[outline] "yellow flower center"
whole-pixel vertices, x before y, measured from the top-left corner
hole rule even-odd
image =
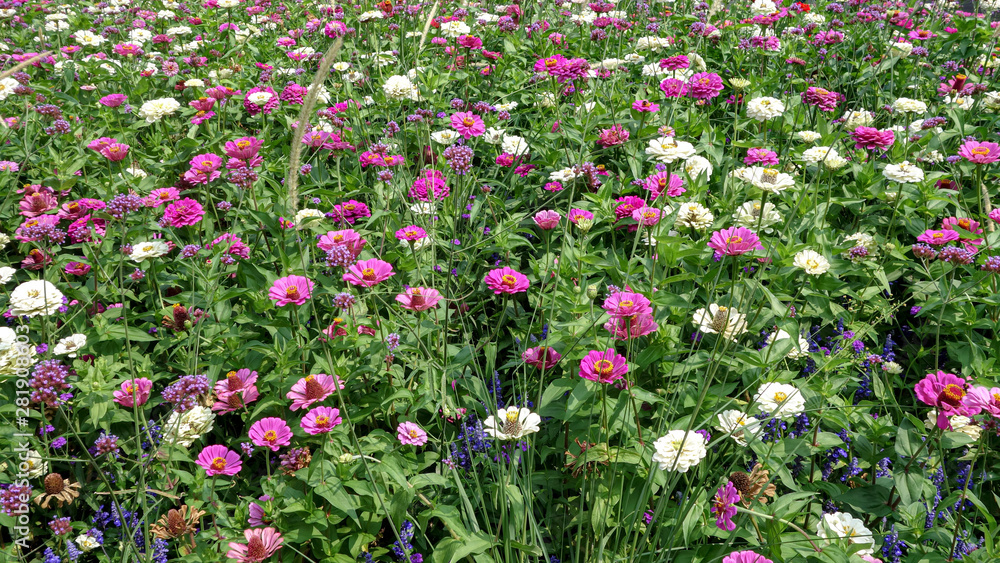
[[[774,398],[775,402],[779,403],[783,403],[787,398],[787,394],[783,392],[777,392],[774,394]]]
[[[726,243],[729,244],[737,244],[742,242],[743,240],[741,237],[737,236],[731,236],[726,239]]]
[[[376,278],[376,274],[373,268],[365,268],[362,272],[362,276],[364,280],[369,281],[374,281]]]
[[[215,457],[212,462],[211,467],[214,471],[221,471],[225,469],[227,465],[226,459],[219,457]]]
[[[277,439],[277,435],[276,431],[272,430],[269,430],[265,432],[264,436],[264,440],[268,442],[275,442]]]
[[[594,363],[594,369],[603,376],[609,375],[613,372],[614,365],[611,361],[605,360],[599,360]]]

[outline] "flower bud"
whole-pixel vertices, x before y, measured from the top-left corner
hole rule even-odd
[[[597,297],[598,293],[598,284],[590,284],[587,288],[587,294],[588,298],[593,299]]]

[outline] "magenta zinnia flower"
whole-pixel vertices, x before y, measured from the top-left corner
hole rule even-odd
[[[343,390],[344,384],[339,382],[339,378],[325,374],[316,374],[307,376],[296,382],[286,396],[293,401],[290,410],[294,411],[302,408],[306,408],[314,403],[322,401],[331,395],[338,387]]]
[[[660,109],[658,104],[653,103],[648,100],[643,99],[641,100],[636,100],[631,106],[633,110],[640,112],[656,112]]]
[[[624,292],[615,292],[608,297],[604,302],[603,307],[608,314],[613,318],[618,318],[631,317],[637,315],[646,315],[652,313],[651,302],[643,295],[638,293]]]
[[[660,219],[661,211],[655,207],[643,206],[632,211],[632,219],[643,226],[650,227],[656,225]]]
[[[741,499],[739,493],[731,481],[724,486],[719,488],[712,502],[711,513],[717,515],[716,524],[720,529],[728,531],[733,531],[736,527],[732,519],[737,513],[736,505]]]
[[[573,209],[568,213],[568,218],[573,224],[578,224],[578,221],[582,219],[587,220],[594,220],[594,215],[590,212],[585,210],[579,209]]]
[[[130,146],[126,144],[115,142],[101,149],[99,152],[109,160],[113,162],[117,162],[126,159]]]
[[[268,417],[255,422],[251,427],[249,431],[249,437],[254,444],[260,447],[266,447],[276,452],[280,447],[289,445],[292,434],[289,427],[282,419],[275,417]]]
[[[241,468],[242,463],[238,454],[221,445],[212,445],[204,448],[198,456],[196,463],[205,469],[208,476],[223,475],[231,476],[239,472]]]
[[[152,381],[146,378],[136,378],[127,380],[121,383],[121,389],[113,392],[115,402],[125,407],[142,406],[149,398],[152,387]]]
[[[214,388],[217,399],[216,403],[211,407],[213,411],[228,413],[243,407],[259,398],[259,392],[255,384],[258,376],[257,372],[245,368],[237,371],[230,371],[225,378],[217,382]]]
[[[761,249],[763,248],[757,235],[752,231],[744,227],[732,227],[713,233],[708,246],[722,254],[732,256],[738,256],[755,249]]]
[[[530,284],[526,276],[508,267],[492,270],[485,276],[484,281],[489,288],[493,290],[495,294],[511,294],[525,291],[529,288]]]
[[[387,279],[395,274],[391,264],[377,259],[360,261],[349,267],[347,272],[343,274],[342,279],[345,281],[357,286],[371,287]]]
[[[870,150],[884,150],[893,145],[895,138],[893,130],[879,130],[873,127],[859,126],[850,134],[856,144],[855,148]]]
[[[747,155],[744,159],[744,163],[747,165],[761,164],[765,166],[776,166],[780,163],[777,154],[773,151],[763,148],[751,148],[747,150]]]
[[[581,360],[579,376],[585,379],[602,383],[610,383],[623,378],[624,374],[628,372],[628,366],[625,358],[610,348],[603,352],[597,351],[591,351]]]
[[[99,101],[100,104],[110,108],[116,108],[124,104],[127,100],[127,96],[120,94],[111,94],[101,98]]]
[[[1000,387],[995,387],[989,388],[982,386],[974,386],[969,389],[967,394],[964,399],[965,405],[974,410],[981,412],[985,412],[996,418],[1000,418]]]
[[[395,233],[396,238],[400,240],[413,241],[417,241],[427,237],[427,235],[424,229],[414,225],[410,225],[399,230]]]
[[[550,347],[544,346],[538,346],[526,350],[521,356],[523,361],[539,369],[550,369],[556,365],[561,358],[561,354]]]
[[[676,197],[686,192],[684,186],[684,180],[679,176],[675,174],[670,174],[666,171],[662,171],[648,177],[644,180],[643,187],[651,192],[653,200],[664,194],[668,197]]]
[[[269,291],[269,298],[275,301],[276,306],[281,307],[289,304],[302,305],[311,297],[311,291],[315,284],[308,278],[301,276],[291,275],[275,280]]]
[[[688,91],[688,96],[695,99],[708,99],[716,97],[720,94],[724,87],[721,77],[715,73],[703,72],[692,75],[688,81],[687,85]],[[661,83],[661,90],[663,86]]]
[[[822,111],[827,112],[835,110],[841,98],[839,93],[830,91],[822,88],[812,86],[800,95],[804,104],[816,106]]]
[[[477,115],[471,112],[459,112],[451,115],[451,124],[452,128],[466,139],[473,137],[478,137],[484,134],[486,128],[482,119]]]
[[[960,148],[958,154],[967,160],[975,164],[988,164],[997,161],[1000,156],[1000,147],[997,143],[989,142],[967,141]]]
[[[442,298],[441,294],[436,290],[432,288],[416,287],[411,287],[406,289],[405,293],[397,295],[395,299],[405,309],[417,312],[424,311],[436,307]]]
[[[980,225],[980,223],[969,218],[948,217],[942,220],[942,230],[953,230],[957,227],[974,234],[981,234],[984,232]],[[978,246],[984,243],[983,237],[972,239],[964,238],[968,235],[963,235],[959,232],[961,242],[965,249],[973,253],[978,252]]]
[[[408,421],[399,424],[397,428],[397,437],[401,444],[405,445],[422,446],[428,441],[427,433],[416,424]]]
[[[340,246],[345,247],[352,255],[356,259],[360,254],[367,241],[361,238],[360,235],[351,229],[347,229],[336,231],[330,231],[320,237],[317,245],[320,249],[328,252],[335,247]]]
[[[773,561],[752,551],[747,550],[745,551],[732,552],[724,558],[723,557],[722,563],[773,563]]]
[[[916,238],[918,241],[935,246],[941,246],[953,241],[957,240],[961,237],[957,231],[947,230],[927,230]]]
[[[193,199],[189,198],[185,198],[173,202],[168,205],[164,212],[163,221],[172,227],[176,228],[194,225],[200,222],[205,212],[200,203]]]
[[[685,96],[688,92],[688,87],[683,81],[673,78],[669,78],[662,81],[659,87],[666,98],[676,98]]]
[[[658,330],[658,325],[654,320],[652,316],[647,314],[633,315],[635,316],[625,317],[613,318],[603,325],[605,329],[612,333],[613,338],[620,340],[624,340],[646,335],[654,332]]]
[[[920,401],[927,405],[936,407],[938,411],[937,425],[944,430],[950,426],[948,418],[956,415],[971,416],[971,409],[963,402],[966,395],[966,381],[956,375],[940,371],[929,374],[915,385],[915,394]]]
[[[241,160],[250,160],[257,155],[264,143],[255,137],[243,137],[233,141],[227,141],[223,149],[227,156]]]
[[[339,409],[323,406],[319,406],[309,411],[303,418],[300,425],[307,434],[314,435],[323,434],[331,431],[343,421],[340,415]]]
[[[269,527],[261,529],[248,529],[243,532],[248,543],[244,544],[229,541],[229,550],[225,556],[236,560],[240,563],[259,563],[269,558],[279,550],[283,541],[280,533],[274,528]]]

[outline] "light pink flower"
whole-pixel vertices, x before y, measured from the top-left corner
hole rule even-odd
[[[342,423],[339,409],[323,406],[319,406],[309,411],[303,418],[300,425],[307,434],[314,435],[330,432],[335,427]]]
[[[551,210],[544,210],[538,212],[533,218],[534,222],[543,230],[550,230],[556,228],[561,220],[561,216],[558,212]]]
[[[522,360],[531,365],[539,369],[543,369],[547,370],[552,368],[558,363],[562,356],[551,347],[543,346],[539,346],[528,349],[522,353]]]
[[[466,139],[480,136],[485,133],[485,124],[481,118],[471,112],[459,112],[451,115],[451,124],[452,128]]]
[[[280,447],[289,445],[292,434],[290,429],[283,419],[275,417],[268,417],[255,422],[251,427],[249,431],[249,437],[254,444],[260,447],[266,447],[276,452]]]
[[[347,282],[357,286],[371,287],[387,279],[395,274],[392,265],[387,262],[376,259],[360,261],[349,267],[347,272],[343,274],[342,279]]]
[[[974,410],[987,413],[996,418],[1000,418],[1000,387],[995,387],[989,388],[982,386],[974,386],[969,389],[963,401],[966,406]]]
[[[345,386],[334,376],[323,374],[313,374],[305,377],[296,382],[286,396],[293,401],[290,410],[294,411],[302,408],[306,408],[317,402],[323,401],[337,390],[338,385],[341,390]]]
[[[997,161],[1000,156],[1000,147],[997,143],[989,142],[967,141],[959,148],[958,155],[975,164],[988,164]]]
[[[255,384],[258,372],[247,369],[241,369],[237,371],[230,371],[225,378],[217,382],[214,389],[217,399],[211,410],[225,414],[239,409],[259,398],[259,392]]]
[[[113,392],[114,401],[125,407],[141,406],[146,403],[149,398],[152,387],[152,381],[146,378],[137,378],[124,381],[121,384],[121,389]]]
[[[660,220],[661,211],[655,207],[643,206],[632,211],[632,219],[644,226],[648,227],[655,226]]]
[[[247,543],[243,544],[235,542],[229,542],[229,550],[225,556],[236,560],[240,563],[258,563],[269,558],[279,550],[283,541],[281,534],[274,528],[269,527],[261,529],[249,529],[244,532]]]
[[[290,275],[276,280],[269,291],[269,295],[270,299],[276,301],[275,305],[279,307],[284,306],[289,304],[300,305],[304,304],[311,296],[311,291],[315,284],[308,278],[302,276]]]
[[[427,433],[416,424],[408,421],[399,424],[397,428],[397,437],[403,445],[421,446],[427,443],[428,439]]]
[[[199,455],[196,461],[197,464],[205,469],[208,476],[223,475],[231,476],[239,472],[242,466],[242,463],[238,454],[221,445],[212,445],[204,448]]]
[[[441,294],[436,290],[432,288],[416,287],[406,288],[405,293],[397,295],[395,299],[405,309],[418,312],[427,310],[436,307],[442,298]]]

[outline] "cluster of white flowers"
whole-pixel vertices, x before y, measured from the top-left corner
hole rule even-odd
[[[785,357],[792,359],[797,359],[807,357],[809,353],[809,342],[802,335],[798,335],[797,339],[790,350]],[[781,340],[788,340],[792,339],[790,334],[783,330],[779,329],[769,335],[766,341],[766,346],[770,346],[774,343]]]
[[[783,219],[782,215],[778,212],[776,207],[773,203],[767,202],[762,209],[760,199],[743,203],[732,216],[738,226],[755,229],[759,228],[767,232],[771,231],[770,227]]]
[[[678,214],[674,225],[691,228],[697,230],[704,230],[710,227],[714,221],[715,217],[708,208],[697,202],[687,202],[680,204],[678,210]]]
[[[924,177],[923,171],[918,167],[909,163],[907,160],[899,164],[891,164],[886,166],[883,170],[883,175],[889,180],[900,183],[917,183],[923,181]]]
[[[26,359],[30,364],[34,364],[34,359],[36,354],[36,350],[34,346],[28,346],[26,350],[23,348],[19,349],[16,345],[17,337],[17,333],[11,328],[4,326],[0,326],[0,375],[8,376],[16,373],[18,360],[27,353],[25,360],[21,360],[22,364]]]
[[[858,552],[858,555],[872,555],[875,541],[871,531],[867,529],[862,521],[847,513],[837,512],[832,514],[824,514],[822,519],[818,522],[816,532],[819,537],[825,539],[829,544],[832,539],[843,538],[850,544],[866,545],[870,546]]]
[[[901,113],[925,113],[927,110],[927,104],[921,101],[908,98],[898,98],[892,103],[891,107],[894,112]]]

